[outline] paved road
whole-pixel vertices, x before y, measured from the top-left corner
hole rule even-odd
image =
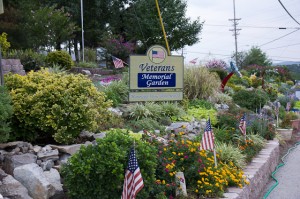
[[[300,145],[298,145],[295,149],[291,150],[289,154],[285,158],[285,165],[279,168],[275,175],[277,179],[279,184],[273,189],[266,199],[300,199]],[[275,184],[275,183],[274,179],[267,185],[266,189],[266,193],[268,191],[271,186]]]

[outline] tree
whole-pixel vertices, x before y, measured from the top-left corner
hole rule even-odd
[[[126,35],[126,40],[130,40],[135,42],[138,48],[138,52],[145,52],[151,45],[158,44],[165,46],[165,43],[156,8],[155,1],[134,0],[127,9],[122,18],[124,23],[115,24],[119,26],[118,30],[124,30],[118,34]],[[166,1],[160,1],[160,8],[169,44],[170,50],[177,50],[182,48],[186,45],[192,45],[199,42],[198,34],[200,33],[203,24],[199,20],[191,21],[191,19],[185,17],[185,14],[187,5],[185,1],[181,0],[168,0]]]
[[[249,51],[244,54],[245,56],[246,57],[241,57],[241,62],[240,64],[241,68],[244,68],[250,65],[254,65],[255,64],[261,66],[269,66],[272,64],[271,60],[267,57],[266,53],[262,51],[259,47],[252,47]]]
[[[60,44],[74,37],[73,33],[75,32],[76,28],[75,23],[71,22],[68,13],[65,13],[63,8],[59,9],[55,9],[55,5],[50,7],[42,7],[36,10],[31,10],[31,15],[27,18],[26,29],[29,34],[31,41],[32,47],[36,49],[43,47],[46,49],[50,49],[53,47],[60,50]]]

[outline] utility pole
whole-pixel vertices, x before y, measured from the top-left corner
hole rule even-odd
[[[239,33],[237,32],[241,30],[242,29],[237,29],[238,21],[242,19],[240,18],[236,18],[235,7],[235,0],[233,0],[233,5],[234,17],[233,19],[229,19],[229,21],[233,21],[233,25],[234,29],[231,29],[229,30],[234,32],[233,34],[235,38],[235,59],[236,65],[238,68],[238,51],[237,36]]]
[[[83,0],[81,0],[80,4],[81,2],[81,22],[82,36],[82,60],[84,63],[84,33],[83,18]]]

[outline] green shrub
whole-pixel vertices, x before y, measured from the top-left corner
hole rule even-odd
[[[252,123],[247,127],[251,128],[249,130],[252,134],[256,134],[261,136],[262,137],[267,140],[273,140],[273,139],[275,136],[275,128],[273,124],[273,123],[267,121],[267,120],[256,119],[250,122]]]
[[[40,68],[45,66],[45,60],[46,56],[42,54],[35,52],[34,51],[30,49],[25,49],[27,50],[11,50],[7,52],[6,58],[9,59],[20,59],[21,64],[22,64],[25,71],[28,72],[32,70],[34,70],[35,71],[40,69]]]
[[[215,72],[217,75],[218,73],[218,75],[222,81],[228,74],[228,72],[226,70],[218,68],[213,68],[208,70],[211,72]]]
[[[96,53],[96,49],[86,48],[84,48],[84,52],[85,62],[96,62],[97,57]]]
[[[217,126],[221,128],[236,128],[238,124],[239,120],[239,116],[242,114],[234,114],[227,111],[225,112],[218,112],[217,119],[218,117],[218,122]]]
[[[84,129],[93,131],[100,125],[105,122],[110,115],[107,109],[110,105],[110,102],[106,102],[104,94],[97,91],[90,80],[83,75],[77,75],[61,73],[51,73],[46,69],[36,72],[30,71],[26,76],[13,75],[6,76],[6,84],[10,91],[12,97],[13,105],[15,110],[14,115],[13,125],[16,138],[21,138],[25,140],[34,140],[38,137],[53,137],[58,143],[71,143],[80,133]]]
[[[165,102],[161,103],[161,105],[162,111],[164,116],[172,118],[173,117],[180,117],[185,115],[185,112],[183,108],[179,106],[179,104],[175,102]]]
[[[212,99],[210,99],[211,102],[219,104],[227,104],[232,103],[232,97],[227,94],[218,92]]]
[[[235,131],[237,130],[236,128],[228,127],[220,128],[220,127],[218,128],[214,128],[214,132],[215,138],[216,141],[221,143],[225,143],[229,144],[234,142],[234,138],[239,132]]]
[[[10,131],[11,131],[10,124],[11,123],[9,123],[13,113],[13,108],[11,104],[11,98],[6,88],[2,86],[0,86],[0,143],[6,142],[8,140]]]
[[[221,81],[219,77],[216,73],[210,73],[208,69],[203,67],[193,67],[189,68],[186,68],[184,72],[184,95],[189,99],[207,99],[212,96],[220,89]]]
[[[124,179],[125,170],[127,166],[129,151],[133,144],[133,138],[119,130],[115,130],[108,133],[104,139],[97,139],[97,145],[90,145],[86,147],[83,146],[78,153],[74,154],[63,167],[61,172],[64,179],[64,184],[68,191],[68,195],[73,199],[93,199],[101,197],[103,199],[120,198]],[[137,198],[148,198],[151,191],[152,191],[155,184],[155,169],[157,164],[157,160],[156,156],[157,152],[155,148],[147,143],[136,140],[135,149],[138,162],[144,182],[144,188],[137,194]]]
[[[214,109],[197,108],[189,108],[187,112],[187,114],[192,116],[199,121],[199,120],[204,119],[208,119],[209,116],[211,120],[211,124],[215,125],[217,122],[217,111]]]
[[[63,51],[55,51],[48,53],[47,57],[46,55],[46,60],[45,60],[48,65],[48,66],[52,66],[54,64],[60,65],[63,69],[64,68],[68,70],[72,68],[71,67],[75,64],[74,63],[71,57],[68,53],[68,52],[61,50]]]
[[[280,125],[278,125],[282,128],[292,128],[292,125],[291,120],[299,119],[298,118],[298,117],[296,113],[292,112],[287,112],[284,117]]]
[[[257,110],[265,105],[268,100],[269,99],[267,94],[264,91],[260,90],[240,90],[233,95],[233,101],[240,106],[248,109],[255,112]]]
[[[129,118],[135,120],[139,120],[145,118],[151,118],[153,115],[148,108],[145,107],[144,104],[140,103],[136,103],[134,104],[130,104],[127,108],[127,110],[129,114]]]
[[[228,164],[231,162],[236,166],[239,168],[244,168],[246,165],[246,157],[244,154],[243,155],[239,149],[231,144],[222,143],[217,142],[216,145],[216,151],[219,155],[219,159],[220,161],[225,163]]]
[[[246,138],[242,135],[238,136],[237,139],[237,144],[239,148],[242,152],[242,154],[246,155],[246,162],[250,162],[252,159],[252,158],[256,156],[263,147],[265,143],[264,139],[259,135],[252,134],[248,134]]]
[[[152,116],[151,117],[156,120],[160,120],[161,118],[165,116],[165,113],[162,106],[160,104],[153,102],[146,102],[144,105],[146,109],[148,109],[152,114]]]
[[[150,118],[142,118],[144,119],[136,120],[131,120],[126,123],[126,127],[131,130],[135,132],[138,132],[144,130],[150,131],[159,130],[162,132],[165,130],[165,126],[162,126],[159,122],[154,119]]]
[[[213,106],[215,105],[210,102],[206,100],[196,99],[193,100],[192,99],[189,103],[189,107],[192,108],[192,107],[199,108],[212,109],[216,108]]]
[[[80,63],[76,64],[77,67],[86,68],[98,68],[98,66],[96,62],[78,62]]]
[[[129,89],[128,85],[122,80],[118,80],[120,81],[113,81],[108,85],[107,86],[97,85],[98,90],[104,92],[107,98],[113,102],[113,106],[116,107],[120,104],[124,103],[128,101]]]

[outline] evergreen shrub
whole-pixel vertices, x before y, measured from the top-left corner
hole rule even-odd
[[[11,104],[11,98],[8,91],[7,90],[4,86],[0,86],[0,143],[6,142],[8,140],[10,131],[11,130],[10,125],[10,123],[9,123],[13,113],[13,108]]]
[[[111,103],[105,100],[105,95],[97,90],[90,80],[83,75],[79,74],[78,75],[62,73],[50,73],[46,68],[37,72],[30,71],[25,77],[15,74],[6,76],[6,84],[10,91],[14,108],[15,109],[13,125],[15,134],[15,138],[32,141],[40,137],[53,137],[58,143],[71,143],[79,135],[82,130],[94,130],[106,121],[110,114],[107,110]]]
[[[49,55],[46,56],[46,60],[45,60],[48,65],[48,66],[52,66],[54,64],[59,65],[63,68],[68,69],[66,70],[72,69],[70,68],[74,66],[74,63],[71,57],[68,53],[68,52],[62,50],[60,51],[53,51],[47,54]]]
[[[128,161],[130,148],[133,146],[133,138],[119,129],[115,129],[106,133],[106,137],[102,139],[97,139],[97,144],[93,145],[83,146],[78,153],[74,154],[63,167],[61,173],[64,179],[64,184],[68,191],[68,195],[73,199],[93,199],[101,197],[103,199],[121,198],[125,172]],[[157,149],[148,143],[136,140],[135,146],[135,150],[138,162],[144,182],[144,187],[137,195],[137,199],[148,198],[155,184],[155,171],[157,164]]]

